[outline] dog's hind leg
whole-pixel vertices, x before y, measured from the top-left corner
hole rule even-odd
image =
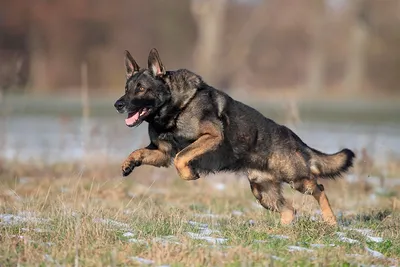
[[[293,208],[284,198],[281,191],[281,186],[280,182],[270,181],[260,181],[256,182],[249,179],[250,181],[250,185],[252,192],[255,197],[260,203],[264,208],[272,211],[279,212],[281,216],[281,223],[285,225],[289,224],[293,221],[294,217],[294,212]]]
[[[317,184],[317,183],[316,179],[310,178],[312,179],[303,179],[294,183],[293,186],[296,190],[304,194],[309,194],[313,196],[317,201],[318,202],[321,209],[323,218],[325,222],[331,225],[337,225],[337,222],[334,214],[332,210],[328,199],[325,193],[325,192],[324,188],[322,184]]]

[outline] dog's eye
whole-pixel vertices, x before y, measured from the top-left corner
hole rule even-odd
[[[145,91],[145,88],[141,86],[137,89],[141,92]]]

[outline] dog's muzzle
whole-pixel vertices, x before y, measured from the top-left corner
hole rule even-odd
[[[125,109],[125,102],[121,100],[117,100],[114,105],[114,106],[119,113],[124,113]]]

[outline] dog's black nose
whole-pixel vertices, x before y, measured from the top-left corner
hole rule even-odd
[[[117,100],[114,105],[118,112],[121,112],[125,106],[125,105],[124,101],[121,100]]]

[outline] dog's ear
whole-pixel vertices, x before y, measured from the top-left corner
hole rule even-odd
[[[128,50],[125,50],[125,58],[126,74],[126,78],[129,79],[132,75],[140,70],[140,68],[138,64],[136,62],[131,55]]]
[[[153,76],[161,76],[165,75],[166,72],[164,67],[159,56],[158,52],[155,48],[151,49],[151,50],[149,54],[148,61],[148,68],[151,72]]]

